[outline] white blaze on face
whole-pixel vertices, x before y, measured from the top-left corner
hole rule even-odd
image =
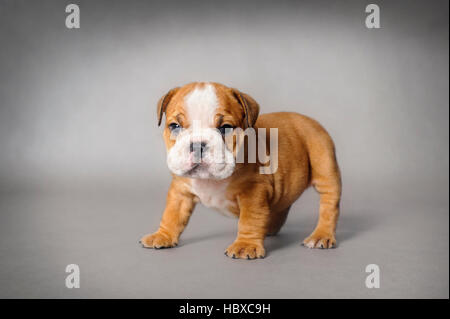
[[[209,128],[214,127],[214,118],[216,111],[219,106],[219,102],[216,94],[214,86],[207,84],[202,88],[198,88],[194,89],[191,93],[186,96],[185,101],[186,111],[188,116],[191,123],[196,123],[200,124],[201,128]]]
[[[215,92],[214,86],[208,84],[204,86],[196,88],[185,97],[185,109],[187,118],[190,123],[190,127],[184,130],[177,136],[175,145],[169,150],[167,161],[169,168],[174,174],[193,178],[208,179],[223,179],[229,177],[233,172],[235,164],[233,154],[226,148],[221,134],[215,127],[215,116],[219,105],[219,101]],[[196,161],[190,147],[191,143],[204,143],[205,147],[201,157],[201,161]]]

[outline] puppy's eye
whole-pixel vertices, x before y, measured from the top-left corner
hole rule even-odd
[[[227,135],[225,134],[231,133],[234,128],[233,126],[228,124],[226,124],[222,125],[222,126],[218,128],[222,135]]]
[[[181,127],[179,124],[175,123],[170,123],[168,127],[171,132],[176,134],[180,131]]]

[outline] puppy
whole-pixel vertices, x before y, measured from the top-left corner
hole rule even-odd
[[[341,192],[341,180],[332,139],[321,125],[312,119],[296,113],[282,112],[259,115],[259,105],[252,97],[235,89],[216,83],[199,82],[172,89],[160,99],[157,108],[158,126],[165,112],[166,120],[163,134],[167,150],[167,163],[173,177],[167,196],[166,205],[159,228],[155,233],[144,236],[140,242],[145,248],[164,248],[176,246],[196,204],[200,202],[206,206],[239,218],[237,239],[224,251],[226,255],[233,258],[252,259],[265,257],[264,238],[276,234],[284,224],[291,206],[307,187],[312,185],[320,195],[319,221],[315,229],[302,243],[308,248],[332,248],[336,246],[335,231],[338,217]],[[258,159],[254,161],[249,160],[255,152],[251,148],[269,147],[276,132],[278,136],[276,143],[277,158],[274,169],[267,171],[267,165],[260,160],[268,151],[258,151]],[[243,161],[236,161],[241,154],[248,155]],[[256,138],[256,143],[250,143],[251,137]]]

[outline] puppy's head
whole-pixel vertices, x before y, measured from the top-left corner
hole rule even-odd
[[[167,163],[170,170],[176,175],[193,178],[208,179],[224,179],[232,175],[235,167],[235,158],[240,144],[236,142],[242,139],[232,137],[237,134],[243,134],[244,130],[254,125],[259,113],[259,106],[253,98],[239,91],[217,83],[192,83],[179,88],[174,88],[161,98],[157,106],[158,125],[162,123],[163,113],[167,114],[164,131],[164,138],[167,150]]]

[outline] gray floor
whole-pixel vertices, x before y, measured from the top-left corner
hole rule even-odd
[[[112,186],[108,189],[91,185],[82,190],[68,190],[4,192],[0,201],[1,218],[0,249],[0,297],[41,298],[276,298],[395,298],[403,297],[448,298],[449,276],[448,200],[440,201],[439,194],[426,194],[411,196],[414,192],[403,192],[402,196],[395,195],[403,186],[387,188],[372,186],[364,190],[346,188],[338,231],[339,248],[331,250],[310,250],[299,245],[313,228],[317,215],[317,194],[309,189],[293,208],[286,224],[279,235],[266,239],[267,259],[251,261],[228,259],[222,252],[233,240],[236,230],[236,221],[200,206],[196,210],[177,248],[162,250],[143,249],[138,243],[140,236],[156,227],[163,207],[164,187],[148,186],[125,189]],[[65,266],[72,263],[79,264],[81,272],[81,288],[68,290],[65,286]],[[365,266],[373,263],[379,265],[381,273],[381,286],[378,290],[365,288]],[[376,198],[368,195],[377,193]]]

